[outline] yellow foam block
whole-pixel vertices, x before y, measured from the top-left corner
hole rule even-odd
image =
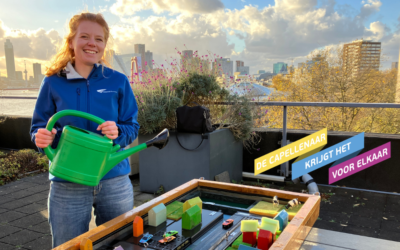
[[[292,219],[297,213],[301,208],[304,204],[299,205],[294,208],[286,209],[284,205],[273,206],[273,203],[262,201],[258,202],[253,208],[251,208],[249,212],[255,214],[273,218],[274,217],[282,210],[287,210],[285,211],[289,214],[289,219]]]
[[[255,214],[261,215],[269,217],[274,217],[278,212],[284,208],[284,205],[273,206],[273,203],[270,202],[260,201],[252,208],[251,208],[249,212]]]
[[[258,226],[258,220],[242,220],[241,223],[241,232],[257,232]]]
[[[196,205],[198,205],[201,211],[202,211],[202,199],[201,201],[200,197],[195,197],[191,199],[186,201],[183,205],[183,212],[184,212],[192,207]]]
[[[269,231],[273,234],[275,234],[279,229],[279,221],[272,219],[264,217],[262,217],[262,220],[260,228],[261,229],[268,231]]]

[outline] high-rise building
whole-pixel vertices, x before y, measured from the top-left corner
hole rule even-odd
[[[264,70],[259,70],[258,69],[257,74],[262,74],[267,72]]]
[[[23,80],[23,76],[22,71],[17,71],[15,72],[16,80]]]
[[[15,70],[15,66],[14,55],[13,46],[9,39],[6,39],[6,42],[4,43],[5,55],[6,62],[7,74],[8,79],[12,80],[16,79]]]
[[[42,73],[41,75],[41,64],[39,63],[33,63],[33,69],[34,79],[34,83],[36,83],[36,84],[40,83]]]
[[[182,55],[185,59],[189,59],[189,60],[193,58],[193,50],[184,50],[182,51]]]
[[[212,63],[213,69],[214,70],[219,70],[220,67],[222,69],[222,73],[226,76],[230,76],[229,77],[233,76],[233,61],[230,60],[230,58],[220,58],[215,60],[217,61]]]
[[[239,66],[236,72],[240,72],[240,75],[249,75],[249,66]]]
[[[244,62],[242,61],[238,61],[240,60],[236,61],[236,65],[235,72],[240,72],[239,67],[243,67],[244,66]]]
[[[193,50],[184,50],[181,52],[181,56],[180,63],[181,67],[188,69],[190,69],[193,65],[193,67],[197,67],[193,64],[199,64],[201,60],[200,59],[194,60],[193,59]]]
[[[141,64],[138,66],[142,68],[138,71],[143,71],[141,70],[145,69],[145,62],[144,64],[145,60],[145,44],[135,44],[134,47],[134,53],[136,54],[140,54],[141,56]]]
[[[380,66],[381,42],[373,42],[370,40],[366,40],[360,39],[344,45],[343,50],[343,60],[345,69],[351,71],[353,75],[356,75],[362,71],[365,70],[373,69],[378,71]]]
[[[391,70],[392,69],[396,69],[397,71],[398,67],[398,62],[392,62]]]
[[[278,62],[274,64],[273,65],[273,73],[275,74],[279,74],[281,72],[287,72],[287,64],[282,62]]]
[[[147,62],[147,66],[149,66],[145,68],[148,68],[153,69],[153,53],[148,50],[149,51],[145,52],[145,61]]]

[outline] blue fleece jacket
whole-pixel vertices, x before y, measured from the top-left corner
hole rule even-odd
[[[39,128],[45,128],[49,119],[57,112],[67,109],[71,109],[86,112],[101,118],[106,121],[112,121],[116,122],[119,132],[119,136],[112,142],[121,146],[121,150],[135,140],[138,134],[139,126],[137,121],[138,109],[134,94],[126,76],[118,72],[97,63],[86,80],[77,73],[69,62],[67,67],[59,73],[49,77],[45,77],[41,85],[32,119],[31,130],[30,132],[32,141],[35,142],[35,136]],[[71,125],[91,131],[95,133],[101,134],[101,131],[97,131],[98,124],[83,118],[71,116],[67,116],[59,119],[54,126],[57,132],[51,148],[57,148],[63,127],[67,125]],[[104,176],[103,179],[108,179],[130,173],[130,167],[128,159],[124,159]],[[53,181],[67,181],[49,174],[49,179]],[[43,153],[43,148],[38,150]]]

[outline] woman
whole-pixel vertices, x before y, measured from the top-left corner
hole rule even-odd
[[[109,27],[101,14],[83,13],[73,17],[69,23],[70,32],[64,40],[64,44],[53,60],[41,85],[32,120],[31,137],[41,152],[50,144],[54,149],[57,145],[64,125],[71,125],[104,135],[123,148],[132,143],[138,134],[139,126],[137,119],[138,110],[135,98],[126,76],[104,66],[105,60],[105,49],[109,36]],[[128,159],[125,159],[106,174],[97,187],[92,187],[68,182],[49,174],[51,182],[48,202],[49,222],[53,239],[53,248],[62,244],[88,231],[93,205],[98,226],[126,212],[133,209],[133,188],[129,179],[130,167]],[[105,120],[102,125],[77,117],[69,116],[59,119],[51,132],[45,129],[49,118],[56,113],[66,109],[73,109],[92,114]]]

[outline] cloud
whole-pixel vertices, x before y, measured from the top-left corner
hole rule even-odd
[[[48,60],[56,53],[58,45],[60,44],[62,40],[58,32],[54,30],[46,31],[41,28],[33,31],[19,30],[13,30],[1,24],[0,29],[0,44],[4,44],[5,40],[9,38],[13,45],[15,57],[36,59],[41,60]],[[4,56],[4,50],[0,50],[0,56]]]
[[[186,49],[197,50],[202,53],[209,51],[217,52],[221,55],[229,55],[234,47],[234,45],[229,45],[227,41],[227,34],[220,27],[213,24],[208,21],[206,16],[198,16],[194,18],[189,15],[182,14],[173,19],[168,19],[165,17],[160,17],[152,16],[143,20],[138,17],[126,19],[121,19],[125,25],[111,27],[111,32],[114,42],[114,46],[116,50],[122,53],[133,53],[134,44],[138,43],[146,45],[146,50],[152,51],[154,55],[162,55],[169,57],[176,54],[175,48],[183,50]]]
[[[371,23],[369,27],[365,27],[362,20],[379,11],[382,4],[379,0],[368,0],[357,10],[345,11],[345,5],[339,5],[333,0],[327,0],[319,4],[317,0],[275,0],[275,5],[262,8],[255,6],[247,5],[240,9],[231,10],[227,9],[213,8],[212,13],[189,11],[183,4],[176,8],[172,5],[180,1],[126,1],[119,0],[113,5],[114,13],[118,4],[126,7],[117,13],[125,15],[119,18],[123,27],[114,36],[116,40],[116,47],[121,51],[132,51],[134,43],[146,43],[146,49],[153,51],[155,55],[159,53],[170,56],[176,46],[184,44],[194,50],[204,51],[208,50],[216,52],[222,56],[244,60],[246,65],[250,66],[253,73],[263,65],[264,69],[271,70],[273,61],[287,61],[295,57],[296,64],[302,60],[306,60],[306,56],[315,49],[348,42],[364,37],[379,40],[389,41],[390,31],[386,25],[378,21]],[[144,19],[132,14],[139,10],[152,8],[157,13],[166,12],[170,14],[181,13],[174,16],[151,16]],[[228,44],[226,40],[229,35],[237,37],[228,40],[237,39],[243,40],[245,44],[245,50],[241,52],[234,52],[234,45]],[[171,6],[156,5],[155,4],[169,2]],[[124,24],[131,27],[127,29]]]
[[[238,37],[244,39],[247,51],[257,53],[264,53],[270,58],[275,58],[296,57],[306,54],[315,48],[351,40],[362,36],[365,31],[365,27],[360,25],[355,21],[347,17],[341,16],[335,12],[327,10],[328,6],[325,8],[317,8],[317,1],[313,0],[303,1],[276,0],[276,6],[269,6],[262,9],[252,6],[246,6],[242,9],[232,11],[228,10],[224,13],[218,12],[219,13],[207,16],[210,22],[222,25],[223,28],[228,28],[242,32],[247,35]]]
[[[376,41],[381,41],[385,36],[389,35],[390,29],[384,24],[379,21],[375,22],[372,22],[369,29],[366,30],[372,34],[368,37],[366,38],[368,39]]]
[[[191,1],[183,0],[117,0],[110,8],[112,13],[118,15],[126,16],[127,15],[132,15],[138,11],[150,9],[159,14],[165,11],[173,13],[185,13],[196,14],[211,13],[217,10],[224,9],[224,4],[219,0],[189,0]]]
[[[50,60],[57,50],[62,41],[62,39],[57,31],[53,30],[47,31],[41,28],[29,31],[25,30],[14,30],[8,27],[0,20],[0,44],[3,48],[5,40],[9,39],[13,45],[14,51],[16,71],[23,71],[25,66],[23,61],[25,60],[27,64],[28,75],[32,75],[32,65],[34,62],[43,63],[42,70],[44,73],[44,64]],[[4,49],[0,49],[0,65],[2,75],[6,74],[5,68]]]
[[[361,20],[365,20],[368,17],[374,13],[379,11],[380,7],[383,4],[379,1],[381,0],[368,0],[361,8],[360,12],[359,17]]]
[[[118,53],[133,53],[135,43],[146,44],[146,50],[152,51],[154,60],[159,64],[165,64],[165,60],[172,60],[177,57],[175,48],[182,50],[188,49],[197,50],[202,54],[210,53],[236,60],[243,60],[246,66],[250,66],[250,72],[254,73],[259,69],[272,70],[272,64],[281,61],[291,64],[291,58],[295,59],[295,64],[306,60],[307,55],[316,49],[352,41],[363,37],[382,42],[383,52],[391,56],[388,60],[397,60],[399,46],[400,31],[392,32],[384,22],[380,21],[373,22],[366,27],[364,23],[370,16],[379,11],[382,4],[379,0],[367,0],[357,9],[348,10],[347,5],[341,5],[332,0],[319,1],[315,0],[275,0],[275,5],[271,5],[261,8],[248,4],[239,9],[225,9],[221,0],[195,0],[191,1],[177,0],[117,0],[108,8],[111,13],[118,15],[119,22],[111,27],[113,47]],[[37,60],[48,60],[50,55],[56,51],[56,44],[62,40],[58,31],[46,31],[42,29],[27,31],[13,32],[0,21],[0,45],[6,37],[12,39],[15,48],[18,47],[18,58],[33,58]],[[136,14],[144,10],[151,10],[158,15],[151,15],[144,18]],[[244,51],[234,51],[235,45],[230,43],[239,41],[239,48],[245,47]],[[0,58],[4,55],[4,51],[0,49]]]

